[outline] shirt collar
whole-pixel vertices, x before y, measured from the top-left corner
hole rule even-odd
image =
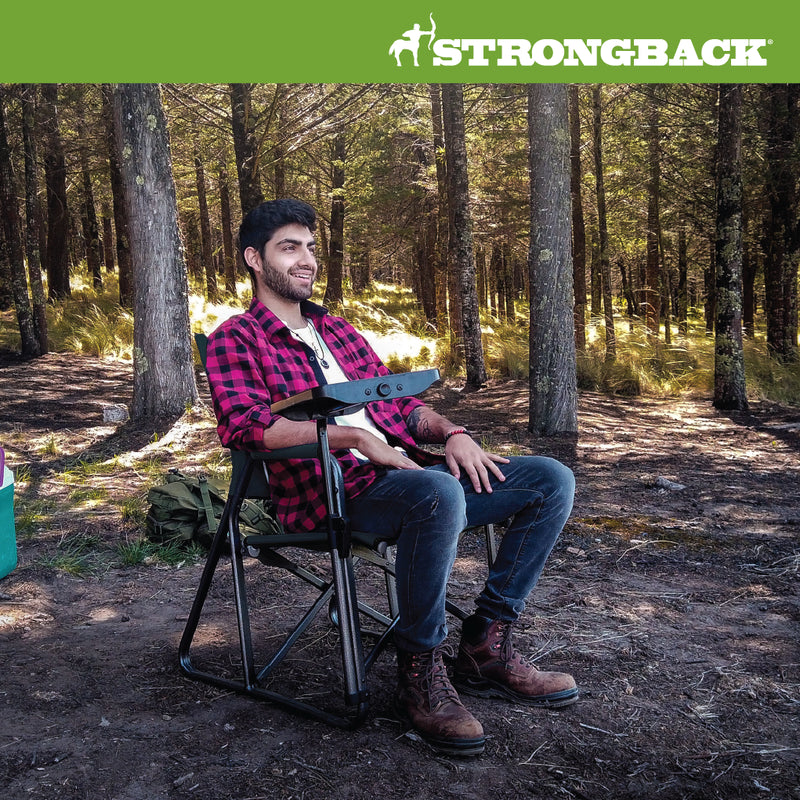
[[[256,320],[268,336],[270,336],[282,330],[285,332],[289,330],[283,321],[279,318],[257,298],[253,297],[249,308],[249,312]],[[309,317],[316,318],[320,320],[328,314],[328,309],[325,307],[310,301],[301,301],[300,307],[302,315]]]

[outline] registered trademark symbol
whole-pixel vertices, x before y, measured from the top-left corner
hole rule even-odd
[[[774,40],[770,39],[768,41],[769,46],[770,44],[771,46],[774,42]]]

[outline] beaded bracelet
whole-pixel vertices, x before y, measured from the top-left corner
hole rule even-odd
[[[450,437],[461,434],[469,435],[468,431],[464,428],[459,428],[449,431],[444,437],[444,439],[445,445],[450,438]]]

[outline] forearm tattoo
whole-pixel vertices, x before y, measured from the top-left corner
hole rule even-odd
[[[430,422],[423,417],[423,410],[421,406],[412,411],[407,420],[407,426],[411,434],[415,440],[420,443],[434,443],[437,441],[431,428]]]

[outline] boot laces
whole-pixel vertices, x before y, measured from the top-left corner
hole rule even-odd
[[[536,670],[536,667],[528,661],[522,655],[514,646],[512,639],[512,623],[500,620],[496,624],[496,628],[498,636],[497,640],[492,645],[492,649],[499,651],[499,657],[502,662],[513,666],[518,665],[523,668]]]
[[[409,676],[418,680],[418,687],[428,698],[430,708],[435,709],[447,701],[460,703],[459,697],[448,676],[444,660],[445,648],[438,646],[431,651],[411,654],[409,668]]]

